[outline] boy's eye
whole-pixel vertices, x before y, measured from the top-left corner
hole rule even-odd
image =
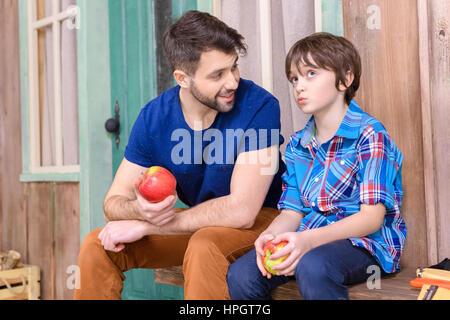
[[[311,70],[307,72],[307,77],[310,78],[315,76],[316,74],[316,72]]]
[[[290,84],[294,84],[293,85],[297,83],[298,82],[298,78],[296,77],[291,77],[289,81],[292,83]]]

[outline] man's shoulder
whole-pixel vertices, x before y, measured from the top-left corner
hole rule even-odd
[[[166,90],[156,97],[149,101],[147,103],[142,109],[141,112],[150,113],[156,112],[160,112],[163,110],[168,110],[176,101],[176,97],[178,96],[179,88],[180,87],[176,86]]]
[[[277,98],[268,91],[262,87],[253,82],[253,81],[242,78],[241,77],[238,90],[240,98],[239,102],[250,102],[248,101],[257,102],[266,102],[272,100],[278,104]]]

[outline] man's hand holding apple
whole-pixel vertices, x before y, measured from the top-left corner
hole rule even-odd
[[[136,196],[135,209],[140,217],[154,225],[159,226],[168,222],[174,217],[175,213],[174,207],[177,200],[178,199],[176,191],[176,178],[166,169],[159,166],[152,166],[139,178],[134,181],[134,191]]]
[[[152,203],[147,200],[140,194],[139,189],[139,184],[142,178],[137,178],[134,183],[134,188],[136,199],[134,202],[135,211],[137,212],[142,219],[154,225],[159,226],[164,224],[170,221],[174,216],[176,211],[174,207],[178,198],[176,190],[173,195],[170,195],[160,202]]]

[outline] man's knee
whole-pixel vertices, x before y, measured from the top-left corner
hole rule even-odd
[[[223,241],[218,236],[217,227],[207,227],[199,230],[194,233],[189,240],[185,256],[185,261],[188,256],[196,255],[200,255],[206,257],[220,252],[218,245],[218,241]]]
[[[99,238],[98,240],[98,237],[99,234],[103,228],[99,228],[99,229],[94,230],[85,236],[85,237],[80,248],[80,252],[79,257],[81,258],[85,256],[87,254],[93,251],[93,250],[103,248],[103,247]]]

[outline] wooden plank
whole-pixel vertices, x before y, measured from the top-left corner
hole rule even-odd
[[[433,148],[433,133],[431,103],[429,57],[429,50],[428,9],[426,0],[418,0],[419,43],[420,71],[421,97],[422,123],[423,152],[424,158],[424,181],[426,212],[427,217],[428,261],[429,264],[436,264],[438,259],[437,237],[436,204],[438,195],[436,188],[434,159],[435,155]]]
[[[362,74],[361,85],[356,98],[362,108],[383,123],[404,156],[402,172],[404,195],[402,207],[402,214],[406,222],[408,230],[405,248],[401,260],[404,266],[418,266],[427,264],[427,241],[425,211],[424,178],[422,137],[420,128],[422,127],[418,52],[419,48],[417,10],[416,2],[407,0],[390,1],[386,0],[379,0],[375,6],[373,1],[367,0],[348,0],[343,2],[344,32],[345,37],[352,41],[359,50],[362,61]]]
[[[159,283],[171,285],[182,287],[184,286],[184,278],[182,270],[182,266],[172,266],[174,267],[170,267],[158,269],[154,269],[154,282]]]
[[[78,0],[77,5],[81,13],[80,18],[81,27],[77,32],[77,61],[78,69],[79,117],[80,179],[80,205],[81,241],[91,230],[105,225],[103,214],[103,199],[112,181],[112,145],[111,138],[105,133],[104,124],[107,119],[111,117],[110,105],[112,107],[110,86],[112,79],[110,72],[110,50],[109,25],[116,25],[116,21],[108,19],[109,6],[113,5],[113,1],[100,1]]]
[[[380,281],[380,289],[369,289],[365,282],[360,284],[349,286],[349,298],[352,300],[416,300],[420,290],[409,286],[409,282],[415,278],[415,268],[406,268],[400,272],[383,277]],[[182,287],[184,284],[184,278],[182,270],[182,266],[175,266],[154,270],[154,278],[155,282],[169,285]],[[302,299],[296,282],[293,280],[285,284],[276,288],[271,294],[273,299],[278,300],[298,300]]]
[[[368,289],[366,282],[350,286],[349,287],[349,296],[350,300],[416,300],[420,290],[409,286],[410,281],[415,278],[415,268],[409,268],[393,275],[388,275],[380,280],[380,289]],[[296,282],[292,280],[272,291],[272,297],[277,300],[298,300],[302,299]]]
[[[61,300],[73,298],[73,288],[67,287],[67,280],[70,275],[67,272],[67,268],[77,264],[80,247],[80,215],[79,192],[79,183],[57,183],[55,186],[55,202],[54,206],[55,210],[55,275],[55,299]]]
[[[0,3],[0,57],[4,57],[6,51],[5,47],[6,43],[4,39],[5,37],[3,30],[5,30],[3,14],[6,11],[3,7],[5,3],[4,1]],[[2,203],[3,193],[2,189],[3,183],[2,173],[3,153],[3,145],[0,139],[0,230],[3,230],[3,220],[2,215],[3,209]],[[3,75],[5,67],[4,66],[4,59],[0,59],[0,88],[4,88],[5,79]],[[1,115],[1,109],[5,102],[3,93],[0,90],[0,130],[3,128],[3,123]],[[0,251],[4,250],[2,247],[3,241],[3,236],[0,236]],[[3,131],[0,132],[0,137],[4,135]]]
[[[55,299],[55,280],[54,275],[55,271],[54,224],[54,208],[53,204],[54,200],[53,183],[29,183],[25,185],[26,210],[28,217],[28,258],[27,263],[39,266],[41,269],[41,295],[42,299]]]
[[[434,162],[436,175],[435,179],[437,196],[436,217],[438,229],[437,231],[438,255],[438,261],[450,256],[450,235],[448,231],[450,228],[450,217],[448,210],[450,203],[450,167],[447,162],[450,156],[450,129],[448,125],[450,118],[450,8],[450,3],[446,0],[433,0],[427,2],[429,14],[428,24],[430,53],[430,85],[431,95],[430,99],[433,134],[433,142]]]
[[[2,90],[0,92],[0,140],[0,166],[1,176],[0,185],[2,186],[1,199],[1,241],[2,250],[8,250],[13,249],[21,253],[23,258],[26,259],[27,246],[26,239],[26,216],[22,209],[23,191],[22,186],[18,178],[21,172],[21,134],[20,97],[19,38],[18,9],[18,2],[14,0],[0,1],[0,19],[2,24],[0,30],[0,49],[2,53],[0,57],[0,82]]]

